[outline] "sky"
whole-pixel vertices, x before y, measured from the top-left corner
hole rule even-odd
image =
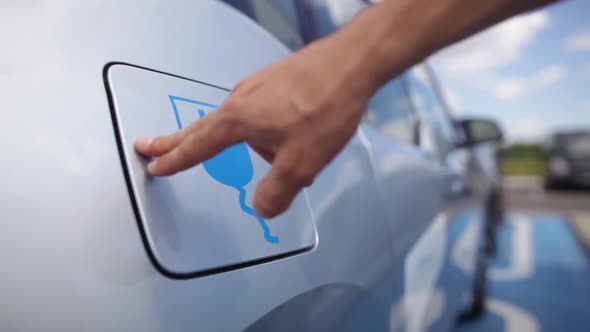
[[[528,142],[541,140],[555,130],[586,128],[590,129],[590,0],[572,0],[543,8],[508,20],[435,54],[429,60],[442,84],[446,99],[456,117],[483,117],[496,119],[503,129],[509,142],[521,141]]]

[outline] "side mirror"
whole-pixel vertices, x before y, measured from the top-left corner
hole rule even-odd
[[[457,128],[461,133],[460,137],[462,137],[460,144],[462,146],[471,146],[486,142],[501,143],[503,140],[503,134],[497,123],[495,121],[483,119],[463,119],[454,122]]]

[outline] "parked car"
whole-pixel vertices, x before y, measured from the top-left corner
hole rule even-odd
[[[562,186],[590,186],[590,131],[583,131],[567,131],[557,132],[551,135],[544,146],[545,166],[545,183],[547,188],[554,188]]]
[[[492,145],[502,136],[494,123],[464,120],[458,130],[436,88],[434,77],[426,64],[419,64],[383,86],[371,101],[363,121],[352,140],[284,214],[270,221],[258,217],[251,207],[253,189],[270,166],[244,144],[233,147],[208,162],[171,177],[151,178],[144,169],[148,160],[134,152],[133,141],[137,136],[169,134],[214,110],[241,78],[336,29],[367,4],[362,1],[231,0],[115,1],[110,0],[56,1],[19,1],[1,4],[0,23],[4,43],[0,58],[0,84],[2,88],[0,146],[5,161],[0,166],[0,218],[1,222],[0,331],[313,331],[450,330],[461,313],[478,313],[483,303],[488,236],[498,206],[489,203],[498,195]],[[449,267],[450,230],[454,225],[479,220],[485,225],[472,246],[464,247],[473,259],[462,260],[472,272],[464,275]]]

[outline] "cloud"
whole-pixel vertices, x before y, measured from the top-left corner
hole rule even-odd
[[[531,77],[513,77],[497,80],[491,80],[488,84],[492,89],[497,98],[504,99],[511,99],[536,90],[553,85],[564,79],[566,75],[566,67],[562,64],[556,64],[544,68]]]
[[[517,60],[522,56],[526,47],[534,42],[538,36],[550,23],[550,18],[546,11],[538,11],[533,13],[517,16],[463,41],[440,52],[433,57],[434,61],[440,63],[448,73],[461,74],[485,71],[499,67]]]
[[[514,98],[524,93],[529,89],[525,80],[521,78],[510,78],[504,79],[499,81],[495,83],[493,88],[495,96],[501,99],[509,99]]]
[[[542,140],[545,136],[547,132],[547,128],[537,119],[533,117],[524,117],[518,119],[514,121],[510,121],[506,123],[506,127],[510,135],[510,139],[513,141],[525,141],[530,142]]]
[[[590,30],[586,31],[579,32],[567,38],[565,42],[565,46],[566,50],[571,51],[590,51]]]
[[[541,87],[549,86],[562,80],[566,75],[566,70],[564,65],[554,65],[547,67],[540,71],[534,79],[533,82],[536,86]]]

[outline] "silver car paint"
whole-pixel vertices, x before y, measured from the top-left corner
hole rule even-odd
[[[103,67],[114,60],[135,64],[230,88],[241,78],[289,52],[258,26],[226,6],[212,0],[188,1],[23,1],[3,3],[0,13],[0,40],[4,41],[0,59],[1,110],[3,118],[0,133],[0,150],[6,160],[1,164],[0,217],[4,229],[0,233],[2,272],[0,279],[0,329],[6,331],[235,331],[249,328],[327,330],[341,326],[358,303],[368,303],[376,319],[394,315],[389,311],[404,299],[403,274],[406,255],[430,223],[448,207],[441,168],[433,165],[413,148],[390,145],[365,126],[308,190],[320,241],[311,252],[226,273],[182,280],[163,276],[150,261],[136,221],[122,167],[103,79]],[[381,288],[392,283],[395,290],[386,302],[374,300]]]
[[[317,234],[305,192],[298,195],[287,212],[271,220],[260,219],[252,209],[252,202],[256,186],[271,166],[244,144],[234,146],[212,160],[170,177],[151,177],[146,171],[147,158],[141,156],[134,150],[133,141],[143,135],[155,136],[170,134],[206,115],[206,111],[213,111],[229,94],[228,90],[149,70],[128,65],[114,64],[108,67],[106,75],[120,141],[137,211],[144,236],[155,263],[168,273],[184,276],[209,273],[214,269],[226,269],[240,265],[310,250],[315,246]]]

